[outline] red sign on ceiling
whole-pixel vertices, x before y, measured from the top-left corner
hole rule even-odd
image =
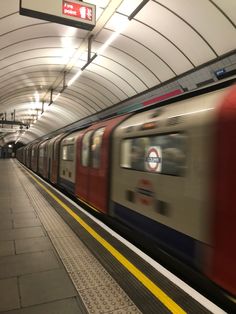
[[[87,6],[84,4],[80,4],[73,2],[63,0],[63,6],[62,13],[65,15],[82,19],[90,21],[94,20],[93,19],[93,11],[91,7]]]

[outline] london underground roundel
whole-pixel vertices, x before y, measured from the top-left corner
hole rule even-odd
[[[162,164],[162,158],[161,147],[159,146],[152,146],[148,149],[145,162],[147,170],[153,172],[161,172]]]

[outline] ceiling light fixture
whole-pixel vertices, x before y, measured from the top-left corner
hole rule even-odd
[[[108,39],[97,51],[92,58],[90,58],[86,64],[70,79],[67,85],[68,87],[72,85],[80,76],[82,73],[86,68],[95,58],[103,53],[107,47],[111,45],[111,44],[120,34],[126,28],[128,24],[136,15],[149,1],[150,0],[143,0],[133,12],[128,16],[127,20],[121,22],[123,23],[119,24],[119,27]]]
[[[82,73],[82,71],[80,68],[79,71],[73,76],[71,80],[70,79],[67,85],[68,87],[72,85],[78,78]]]
[[[60,91],[55,97],[53,101],[54,102],[58,99],[61,94]]]
[[[101,55],[108,46],[118,37],[122,30],[118,30],[120,31],[117,31],[111,35],[105,43],[100,47],[96,53],[98,54],[96,55]]]

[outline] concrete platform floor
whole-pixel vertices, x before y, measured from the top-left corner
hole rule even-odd
[[[0,159],[0,292],[0,313],[13,314],[85,314],[90,313],[99,314],[103,313],[110,314],[137,314],[141,313],[130,298],[106,270],[85,245],[43,196],[30,180],[27,171],[15,160]]]
[[[80,307],[81,302],[77,292],[50,240],[35,210],[19,180],[19,175],[12,161],[0,159],[0,164],[0,271],[0,313],[17,314],[61,314],[59,313],[68,314],[81,313],[84,311]]]

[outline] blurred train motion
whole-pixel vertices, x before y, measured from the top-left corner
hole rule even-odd
[[[134,230],[139,230],[177,257],[196,268],[218,285],[234,296],[236,295],[236,252],[235,248],[236,236],[236,194],[235,190],[236,174],[236,86],[220,90],[142,112],[124,115],[93,124],[87,128],[70,133],[65,133],[44,141],[31,143],[17,151],[17,159],[29,168],[54,184],[58,185],[103,213],[120,220]]]

